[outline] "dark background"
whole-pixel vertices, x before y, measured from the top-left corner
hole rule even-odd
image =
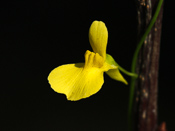
[[[67,101],[65,96],[54,92],[50,87],[47,80],[48,75],[52,69],[60,65],[70,63],[84,62],[84,54],[87,49],[92,51],[88,39],[88,31],[91,24],[94,20],[101,20],[105,22],[109,32],[109,36],[107,52],[112,55],[121,66],[130,71],[132,56],[136,45],[137,31],[136,9],[134,0],[117,1],[113,0],[103,1],[95,1],[91,0],[87,1],[69,1],[60,0],[54,1],[35,1],[25,0],[21,1],[17,0],[15,1],[7,1],[0,4],[0,41],[1,45],[0,52],[1,63],[0,68],[1,79],[0,96],[0,130],[3,131],[85,131],[93,130],[116,131],[126,131],[127,127],[127,114],[129,87],[117,81],[112,80],[105,73],[105,82],[101,90],[96,94],[87,99],[85,99],[75,102]],[[168,131],[174,131],[174,126],[175,111],[174,102],[174,63],[174,41],[175,19],[174,4],[169,1],[165,1],[164,6],[164,14],[162,30],[159,78],[159,91],[158,112],[159,124],[163,121],[167,122]],[[129,83],[130,77],[124,75]]]

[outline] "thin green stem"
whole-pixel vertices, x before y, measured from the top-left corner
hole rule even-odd
[[[136,77],[137,79],[138,75],[134,73],[132,73],[130,72],[121,67],[114,59],[110,54],[106,54],[106,61],[108,64],[118,66],[118,69],[124,73],[125,74],[132,77]]]
[[[134,73],[135,73],[136,65],[138,54],[140,50],[140,49],[142,46],[144,41],[151,30],[157,18],[161,8],[163,1],[164,0],[159,0],[159,2],[157,6],[157,8],[153,17],[146,31],[139,42],[134,53],[131,67],[131,72]],[[135,82],[136,78],[132,77],[131,79],[130,90],[129,103],[128,114],[129,130],[133,130],[131,129],[132,123],[132,112],[133,102],[134,94],[135,86]]]
[[[133,73],[128,71],[123,68],[116,62],[116,66],[117,65],[119,70],[125,74],[132,77],[137,78],[139,76],[135,73]]]

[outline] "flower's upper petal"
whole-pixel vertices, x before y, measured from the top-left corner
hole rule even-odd
[[[106,59],[106,49],[108,38],[108,33],[107,29],[105,25],[102,21],[94,21],[91,25],[90,29],[89,30],[89,40],[92,48],[94,52],[99,54],[100,55],[105,59]]]
[[[103,75],[103,71],[98,68],[94,67],[88,68],[84,68],[84,63],[78,63],[76,64],[69,64],[60,66],[56,68],[49,74],[48,79],[51,86],[53,90],[59,93],[62,93],[66,95],[68,100],[70,100],[74,101],[79,100],[83,98],[86,98],[94,94],[100,90],[104,82]]]

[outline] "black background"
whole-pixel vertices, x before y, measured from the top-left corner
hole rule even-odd
[[[121,66],[129,71],[133,53],[136,46],[137,31],[136,8],[133,0],[117,1],[112,0],[104,1],[95,1],[91,0],[87,1],[77,1],[65,0],[49,1],[44,0],[42,1],[18,0],[16,1],[7,1],[0,4],[0,32],[1,30],[0,41],[1,45],[0,52],[1,63],[0,70],[1,77],[0,98],[0,130],[4,131],[77,131],[101,130],[108,131],[126,131],[127,127],[127,114],[129,87],[117,81],[112,80],[105,74],[105,82],[101,90],[96,94],[87,99],[85,99],[75,102],[67,101],[65,96],[54,92],[50,87],[47,80],[48,75],[52,69],[62,64],[84,62],[84,54],[87,49],[92,51],[88,39],[88,31],[91,24],[94,20],[103,20],[108,28],[109,36],[107,52],[112,55]],[[165,1],[164,6],[164,14],[162,30],[159,78],[159,91],[158,112],[159,123],[166,120],[168,130],[173,131],[174,127],[175,110],[174,103],[174,62],[174,41],[175,19],[174,4],[169,1]],[[129,83],[130,77],[124,75]]]

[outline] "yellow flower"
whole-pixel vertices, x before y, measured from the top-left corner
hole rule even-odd
[[[127,83],[126,81],[120,73],[117,66],[115,64],[113,59],[106,54],[106,49],[108,37],[108,32],[106,27],[104,23],[100,21],[94,21],[91,26],[89,32],[89,40],[91,45],[94,52],[90,52],[89,50],[86,51],[85,56],[85,63],[81,63],[71,64],[62,65],[52,70],[48,77],[48,80],[53,90],[59,93],[65,94],[66,95],[68,100],[70,100],[74,101],[79,100],[83,98],[86,98],[98,92],[101,88],[104,82],[104,80],[103,73],[106,72],[111,78],[124,82],[126,85]]]

